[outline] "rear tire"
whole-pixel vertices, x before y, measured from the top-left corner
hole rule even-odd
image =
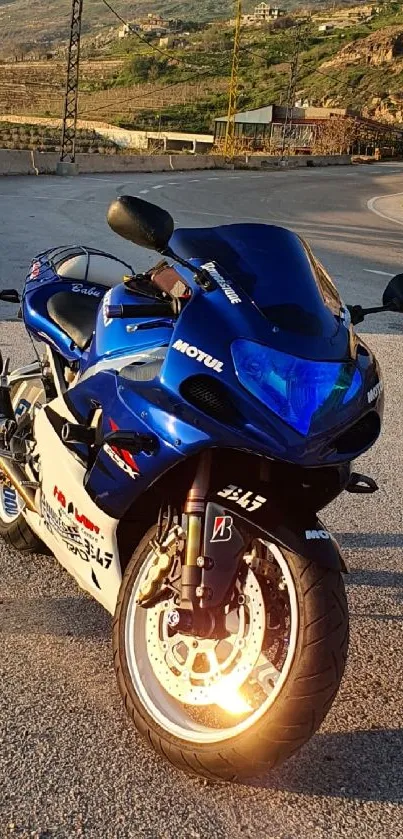
[[[126,648],[127,630],[126,624],[132,589],[150,550],[149,541],[156,531],[152,529],[144,538],[130,561],[123,579],[116,609],[113,631],[114,662],[118,684],[127,711],[137,729],[160,755],[182,771],[212,780],[228,781],[255,776],[282,763],[307,742],[319,727],[329,710],[336,695],[343,675],[347,654],[349,633],[348,612],[343,579],[340,573],[323,568],[281,548],[281,554],[288,566],[294,586],[298,608],[298,634],[291,666],[279,692],[268,710],[250,728],[231,738],[215,742],[200,742],[179,738],[166,729],[149,713],[135,688],[128,664],[128,652]],[[148,653],[143,649],[138,649],[139,659]]]
[[[25,520],[23,514],[20,514],[14,522],[8,524],[0,518],[0,535],[4,542],[5,542],[16,550],[25,553],[40,553],[38,554],[50,553],[41,540],[37,538]]]
[[[48,554],[49,551],[42,541],[36,536],[27,523],[22,512],[18,512],[18,508],[23,509],[23,502],[15,491],[9,485],[9,483],[5,477],[5,485],[1,486],[0,511],[0,537],[8,544],[16,550],[26,553],[33,553]],[[23,400],[30,406],[29,411],[34,404],[45,402],[45,397],[41,381],[31,380],[26,382],[18,383],[12,390],[11,395],[14,411]],[[9,496],[8,511],[4,499],[5,491]],[[3,477],[0,469],[0,482]],[[17,514],[13,515],[13,506]]]

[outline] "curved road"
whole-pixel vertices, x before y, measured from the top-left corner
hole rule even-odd
[[[5,839],[269,839],[384,839],[403,837],[402,688],[403,554],[402,513],[403,479],[401,370],[403,365],[402,317],[389,315],[367,323],[385,373],[387,406],[383,439],[362,461],[359,468],[378,479],[381,491],[374,496],[343,496],[326,511],[326,524],[337,532],[351,569],[347,582],[352,627],[349,663],[341,691],[323,727],[303,751],[281,769],[249,785],[209,786],[184,776],[163,764],[133,731],[117,693],[111,660],[110,619],[100,606],[84,595],[51,557],[26,557],[0,548],[0,838]],[[373,196],[403,192],[403,165],[395,164],[271,173],[217,172],[68,178],[0,178],[0,285],[21,287],[23,275],[33,255],[47,246],[78,241],[114,251],[142,269],[154,259],[111,234],[104,221],[107,204],[119,193],[128,192],[153,200],[170,210],[179,224],[196,226],[255,220],[287,224],[305,235],[340,286],[346,301],[377,304],[390,274],[403,270],[402,229],[366,209]],[[1,347],[18,361],[30,354],[20,324],[0,323]],[[9,318],[15,310],[3,307],[0,316]]]
[[[210,226],[238,221],[272,223],[291,227],[306,237],[336,281],[349,302],[377,303],[385,282],[383,275],[369,272],[397,273],[403,266],[403,236],[399,227],[369,211],[366,204],[373,196],[403,191],[403,164],[394,163],[368,166],[338,167],[262,173],[226,172],[161,173],[153,175],[108,175],[62,179],[54,177],[14,177],[0,179],[0,283],[21,288],[24,274],[34,253],[53,245],[80,242],[116,252],[142,268],[154,259],[117,237],[106,227],[105,215],[109,202],[119,194],[128,193],[159,203],[173,213],[178,226]],[[11,311],[2,306],[0,316],[7,317]],[[384,332],[386,322],[384,318],[379,325]]]

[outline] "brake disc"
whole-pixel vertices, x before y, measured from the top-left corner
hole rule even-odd
[[[218,696],[225,690],[237,691],[250,676],[260,656],[264,640],[266,625],[265,604],[261,588],[253,571],[249,569],[242,587],[237,606],[226,617],[226,628],[229,635],[222,640],[197,638],[177,632],[173,635],[168,623],[168,617],[172,604],[166,601],[147,611],[146,624],[146,642],[148,657],[157,678],[165,690],[178,701],[191,705],[201,705],[218,704]]]

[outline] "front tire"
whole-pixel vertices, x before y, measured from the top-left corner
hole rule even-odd
[[[194,709],[172,698],[173,685],[166,691],[159,681],[167,671],[158,649],[158,637],[153,643],[149,628],[157,624],[147,610],[135,604],[139,582],[150,559],[150,540],[156,532],[153,528],[145,537],[135,552],[125,572],[115,614],[113,637],[114,661],[118,684],[127,711],[138,730],[157,751],[177,768],[213,780],[231,780],[254,776],[283,762],[306,743],[318,728],[328,712],[338,690],[345,666],[348,644],[348,612],[342,574],[318,566],[293,553],[265,543],[265,549],[273,555],[280,570],[280,580],[286,580],[289,603],[289,646],[285,648],[282,668],[260,710],[253,710],[246,717],[244,709],[240,710],[235,725],[223,721],[222,710],[215,705],[201,708],[202,716],[194,720]],[[267,597],[264,578],[255,577],[264,595],[265,611],[276,614],[276,606]],[[141,643],[141,624],[148,627],[147,642]],[[256,666],[251,678],[250,691],[256,690]],[[258,610],[253,618],[258,633],[261,627]],[[262,669],[270,672],[270,664],[265,663]],[[270,678],[265,685],[265,691],[269,691]],[[138,637],[132,640],[133,628]],[[158,672],[158,678],[153,671],[153,665]]]

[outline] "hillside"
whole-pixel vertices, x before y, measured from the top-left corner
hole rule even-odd
[[[69,27],[71,0],[29,0],[0,0],[0,29],[1,33],[0,58],[10,54],[14,48],[22,45],[29,49],[38,45],[48,46],[67,40]],[[150,12],[156,12],[167,18],[178,18],[188,21],[207,21],[220,18],[229,18],[233,16],[234,0],[169,0],[113,0],[112,4],[123,17],[130,20],[147,15]],[[116,25],[117,21],[101,0],[84,0],[83,23],[83,32],[95,34],[107,26]],[[295,0],[284,0],[281,4],[284,8],[293,8],[302,4]],[[244,0],[244,12],[251,10],[259,0]],[[313,7],[323,5],[319,0],[311,0],[305,5]]]
[[[156,38],[151,44],[141,43],[135,35],[119,41],[116,28],[102,28],[99,36],[87,34],[83,40],[79,104],[79,116],[84,119],[114,122],[127,127],[211,131],[215,117],[226,112],[234,29],[220,21],[187,33],[178,46],[161,49]],[[403,122],[403,3],[389,2],[376,11],[362,4],[354,9],[325,9],[313,15],[305,30],[301,45],[296,99],[314,106],[350,106],[371,117],[390,122]],[[244,109],[285,101],[289,80],[289,68],[295,41],[295,19],[280,18],[281,27],[272,30],[256,27],[243,27],[241,43],[238,107]],[[0,90],[0,113],[59,117],[63,108],[65,57],[59,49],[52,60],[3,62]],[[100,0],[85,0],[87,11],[100,8]],[[325,33],[320,30],[323,20],[332,22],[332,29]],[[168,0],[161,0],[160,7],[168,8]],[[26,0],[18,0],[19,10]],[[0,12],[6,7],[0,0]],[[57,0],[49,0],[49,4],[57,5]]]

